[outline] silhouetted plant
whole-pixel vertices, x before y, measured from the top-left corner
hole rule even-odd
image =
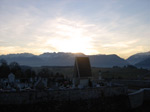
[[[10,69],[8,65],[6,60],[2,59],[0,61],[0,77],[3,78],[7,78],[10,72]]]

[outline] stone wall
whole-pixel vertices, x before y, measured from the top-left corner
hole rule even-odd
[[[106,110],[108,109],[113,110],[122,109],[122,110],[126,109],[136,108],[140,106],[146,101],[150,101],[150,88],[147,88],[141,89],[133,93],[127,94],[127,88],[125,87],[102,87],[98,88],[90,88],[84,89],[64,90],[44,91],[36,91],[16,92],[0,92],[0,105],[1,107],[5,107],[7,105],[29,105],[35,105],[35,106],[38,110],[37,104],[45,106],[46,105],[47,105],[46,108],[53,109],[55,109],[54,110],[59,108],[61,111],[62,107],[64,109],[68,106],[70,106],[70,109],[78,107],[78,106],[82,109],[84,104],[84,109],[91,108],[92,110],[94,106],[96,108],[94,109]],[[41,104],[41,102],[45,102],[47,103],[43,103]],[[19,106],[18,106],[19,108],[21,107]]]
[[[44,91],[35,91],[17,92],[0,92],[0,104],[31,104],[44,101],[69,101],[82,100],[98,98],[103,97],[108,97],[120,95],[127,95],[127,88],[125,87],[102,87],[100,88],[94,88],[82,89],[66,90],[62,90]]]

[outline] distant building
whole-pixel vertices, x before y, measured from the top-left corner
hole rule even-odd
[[[74,86],[79,87],[87,87],[91,85],[91,81],[92,75],[90,62],[88,57],[76,57],[75,60],[74,71],[73,78],[73,82]]]

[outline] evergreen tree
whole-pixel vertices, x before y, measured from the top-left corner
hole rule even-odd
[[[0,61],[0,78],[7,78],[10,72],[10,69],[8,65],[6,60],[2,59]]]

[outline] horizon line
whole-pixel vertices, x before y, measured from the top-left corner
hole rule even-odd
[[[46,53],[64,53],[68,54],[66,53],[75,54],[82,54],[87,56],[98,55],[116,55],[121,58],[126,60],[127,59],[132,56],[136,54],[142,53],[146,53],[150,52],[150,51],[142,52],[138,52],[129,56],[126,58],[124,58],[119,55],[114,53],[110,54],[99,54],[101,53],[97,54],[87,54],[80,52],[74,52],[76,53],[72,52],[59,52],[61,51],[57,52],[56,51],[52,52],[47,52],[39,53],[35,54],[37,53],[25,52],[12,53],[4,54],[0,54],[0,56],[5,55],[18,54],[30,54],[38,56],[43,54]]]

